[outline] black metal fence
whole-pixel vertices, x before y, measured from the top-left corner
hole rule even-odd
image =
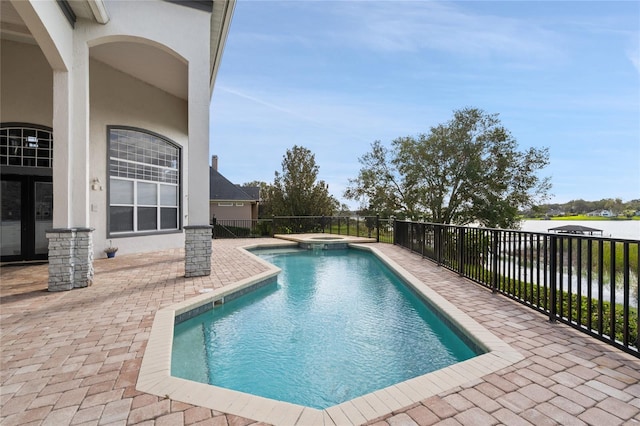
[[[382,219],[377,216],[356,216],[352,217],[340,216],[276,216],[270,219],[248,220],[216,220],[213,224],[213,238],[222,238],[270,237],[276,234],[323,233],[373,238],[380,242],[393,243],[393,225],[390,219]]]
[[[262,237],[268,237],[272,236],[272,220],[216,220],[212,222],[213,229],[212,234],[213,238],[223,239],[224,238],[239,238]]]
[[[640,259],[639,255],[640,241],[567,234],[534,233],[521,231],[466,227],[417,222],[396,221],[394,227],[394,243],[404,247],[492,290],[548,315],[550,321],[560,321],[636,356],[640,357],[640,336],[638,331],[640,320]]]

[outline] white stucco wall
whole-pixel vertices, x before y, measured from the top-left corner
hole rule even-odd
[[[251,220],[251,206],[250,202],[244,202],[244,206],[235,206],[236,202],[232,202],[235,204],[232,206],[219,206],[217,201],[210,201],[210,218],[215,215],[216,219],[221,220]]]
[[[94,228],[95,257],[103,257],[103,248],[107,245],[106,194],[107,182],[106,125],[123,125],[141,128],[163,135],[182,146],[182,225],[209,225],[208,150],[209,142],[210,14],[190,8],[162,1],[126,1],[104,0],[111,19],[106,25],[79,18],[73,30],[55,2],[15,1],[15,7],[34,37],[38,46],[2,41],[2,121],[28,122],[54,127],[54,227],[64,228],[90,226]],[[89,58],[91,47],[122,41],[139,43],[161,49],[184,63],[188,70],[188,100],[180,99],[146,83]],[[115,239],[122,253],[137,252],[184,246],[184,234],[178,233]],[[90,189],[93,178],[99,178],[102,183],[103,191]]]
[[[182,147],[182,167],[183,181],[188,172],[186,159],[189,153],[188,134],[188,115],[187,102],[158,89],[98,61],[90,60],[90,179],[99,177],[103,190],[90,190],[90,219],[91,227],[95,228],[94,235],[95,257],[104,257],[103,249],[110,244],[107,240],[107,183],[108,179],[107,166],[107,125],[114,125],[135,127],[154,132],[168,138]],[[141,252],[169,248],[182,247],[184,243],[184,233],[180,233],[119,238],[113,238],[113,245],[118,245],[120,253]],[[186,205],[186,191],[183,186],[182,205]]]
[[[90,47],[112,42],[127,41],[148,44],[161,49],[185,62],[188,69],[188,102],[180,99],[96,61],[90,62],[90,158],[89,181],[98,176],[103,184],[104,191],[90,191],[90,224],[95,228],[94,239],[96,257],[103,256],[102,250],[108,243],[106,239],[106,125],[125,125],[142,128],[161,134],[182,146],[182,225],[209,225],[208,198],[209,78],[209,14],[189,8],[165,2],[132,2],[108,1],[106,5],[112,20],[106,25],[96,25],[78,21],[74,35]],[[184,246],[184,233],[119,238],[113,241],[123,253],[147,251]],[[149,68],[148,73],[152,74],[154,70]]]
[[[38,46],[6,40],[2,40],[0,48],[1,55],[0,60],[0,122],[22,122],[52,127],[53,113],[53,73],[44,55]]]

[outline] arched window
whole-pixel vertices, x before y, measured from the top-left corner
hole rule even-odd
[[[0,127],[0,165],[36,168],[52,168],[52,157],[53,149],[51,129],[39,126],[16,123],[3,123]]]
[[[109,143],[108,152],[109,184],[108,188],[109,206],[108,222],[109,236],[134,233],[141,234],[176,231],[180,229],[181,155],[180,147],[164,137],[144,130],[126,127],[109,126],[107,130]]]

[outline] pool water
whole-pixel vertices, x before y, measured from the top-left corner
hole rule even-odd
[[[172,356],[172,375],[269,398],[320,409],[326,408],[473,357],[478,355],[411,291],[373,254],[359,250],[287,250],[283,253],[273,250],[253,252],[282,269],[277,281],[175,326]]]

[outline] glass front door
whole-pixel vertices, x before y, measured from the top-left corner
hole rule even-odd
[[[2,258],[15,256],[19,256],[22,252],[22,240],[21,236],[22,228],[22,181],[2,180],[0,187],[0,209],[1,213],[0,218],[0,254]]]
[[[35,218],[35,244],[34,249],[36,255],[48,255],[48,241],[46,237],[46,231],[53,228],[53,187],[52,182],[35,182],[34,192],[35,210],[34,214]]]
[[[0,258],[3,261],[42,260],[47,259],[48,249],[48,241],[46,237],[46,231],[52,228],[53,198],[53,190],[51,178],[46,176],[3,175],[0,188],[0,221],[1,241]]]

